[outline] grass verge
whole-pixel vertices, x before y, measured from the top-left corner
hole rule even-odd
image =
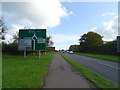
[[[84,66],[74,61],[66,56],[62,54],[61,55],[62,57],[76,69],[81,73],[90,81],[98,88],[104,89],[109,88],[109,89],[112,88],[113,89],[114,88],[115,89],[120,88],[120,86],[119,86],[116,84],[108,80],[96,73],[90,70]]]
[[[53,55],[54,57],[55,52],[50,52],[45,55],[41,55],[41,57],[39,58],[36,56],[27,56],[27,58],[25,58],[22,56],[3,56],[2,63],[3,65],[2,70],[3,68],[2,75],[2,88],[40,88],[42,85],[48,70],[50,62],[51,62]]]
[[[87,56],[100,59],[112,61],[116,62],[120,62],[120,60],[117,58],[120,58],[120,57],[116,56],[108,55],[96,54],[84,53],[74,53],[74,54]]]

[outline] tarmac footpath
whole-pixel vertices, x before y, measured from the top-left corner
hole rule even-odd
[[[61,57],[59,53],[56,53],[54,57],[53,58],[52,62],[51,62],[47,77],[46,76],[46,80],[45,80],[43,88],[95,88],[92,83],[87,80],[81,73],[76,70]]]

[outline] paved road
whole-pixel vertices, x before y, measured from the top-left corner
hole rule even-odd
[[[120,78],[118,78],[118,70],[119,72],[119,76],[120,74],[120,63],[116,63],[116,62],[109,61],[98,59],[93,58],[80,55],[68,54],[70,53],[66,53],[63,55],[65,55],[77,62],[85,66],[101,75],[110,80],[116,83],[119,83],[120,85]]]
[[[57,53],[54,57],[52,61],[49,69],[48,76],[46,78],[45,83],[43,87],[44,88],[94,88],[94,86],[87,80],[82,76],[82,74],[77,71],[69,64],[58,54],[60,53]]]

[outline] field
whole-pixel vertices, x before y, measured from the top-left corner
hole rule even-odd
[[[95,58],[104,59],[102,60],[107,60],[111,61],[120,62],[120,60],[117,58],[120,58],[120,57],[116,56],[109,55],[97,54],[84,53],[74,53],[74,54],[87,56]]]
[[[22,56],[3,56],[2,63],[3,67],[2,68],[3,71],[2,76],[2,87],[5,88],[39,88],[41,87],[43,83],[48,70],[48,68],[53,56],[54,56],[55,52],[50,52],[45,55],[41,55],[41,57],[39,58],[36,56],[27,56],[27,58],[25,58]]]
[[[60,55],[69,63],[77,70],[81,73],[90,81],[98,88],[104,89],[108,88],[113,90],[114,88],[114,90],[118,89],[118,86],[120,89],[120,86],[119,86],[116,84],[106,79],[100,75],[94,72],[82,65],[74,61],[66,56],[62,54]]]

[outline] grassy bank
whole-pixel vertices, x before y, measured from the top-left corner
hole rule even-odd
[[[48,68],[53,56],[54,56],[55,52],[50,52],[45,55],[41,55],[41,57],[39,58],[36,56],[27,56],[27,58],[25,58],[22,56],[3,56],[3,61],[2,59],[3,67],[3,71],[2,75],[3,79],[2,77],[3,81],[2,84],[3,88],[40,88],[43,83],[43,82],[45,78],[45,76],[48,70]]]
[[[62,57],[76,69],[79,71],[89,80],[98,88],[104,88],[102,89],[109,88],[118,88],[118,85],[108,80],[96,73],[90,70],[84,66],[74,61],[66,56],[62,54],[61,55]]]
[[[74,54],[87,56],[100,59],[113,61],[116,62],[120,62],[120,59],[119,61],[118,56],[107,55],[97,54],[84,53],[74,53]]]

